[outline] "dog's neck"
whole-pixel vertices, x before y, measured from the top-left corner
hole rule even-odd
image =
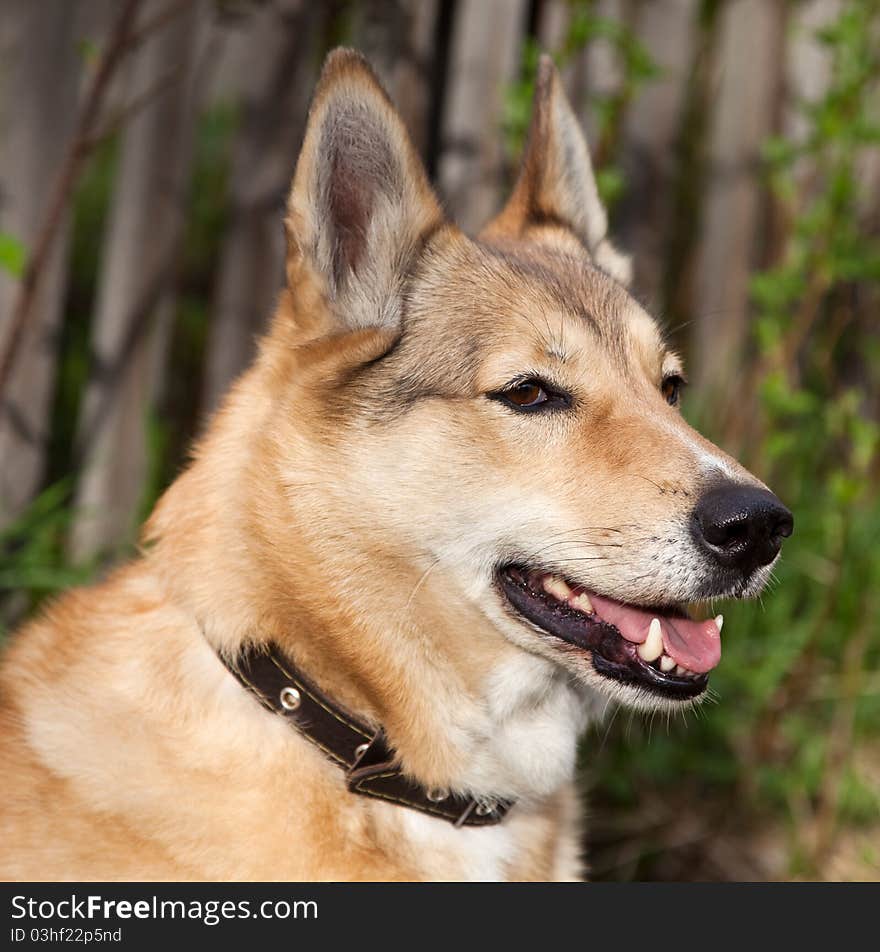
[[[332,526],[310,507],[279,510],[270,490],[262,495],[248,467],[264,465],[246,451],[236,463],[228,447],[252,447],[254,427],[242,428],[234,405],[249,394],[245,386],[211,429],[193,466],[177,480],[157,507],[148,530],[154,544],[148,557],[172,597],[193,615],[213,648],[231,658],[247,643],[275,641],[327,693],[358,716],[382,726],[408,773],[427,787],[447,787],[476,796],[498,796],[520,800],[550,795],[573,776],[576,741],[586,721],[585,697],[556,667],[509,644],[474,604],[452,594],[440,569],[424,578],[425,567],[398,563],[358,530]],[[215,473],[225,465],[225,481],[218,483]],[[276,537],[266,525],[284,527]]]

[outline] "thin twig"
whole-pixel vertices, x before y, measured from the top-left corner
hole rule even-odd
[[[169,22],[178,16],[191,4],[193,0],[172,0],[161,11],[151,18],[146,20],[133,32],[128,35],[125,41],[126,47],[130,50],[140,45],[147,36],[163,28]]]
[[[87,153],[87,145],[111,79],[129,46],[132,27],[143,0],[126,0],[109,36],[87,93],[51,195],[43,222],[26,265],[12,313],[10,329],[0,361],[0,396],[5,391],[17,351],[33,307],[42,274],[58,233],[82,163]]]
[[[142,93],[134,98],[111,117],[93,134],[83,144],[84,151],[90,151],[115,132],[122,126],[149,105],[169,87],[179,80],[183,72],[183,64],[169,70],[158,80]]]

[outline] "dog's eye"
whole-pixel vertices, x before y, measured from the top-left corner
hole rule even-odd
[[[557,391],[539,379],[535,378],[529,378],[517,382],[502,390],[489,394],[490,398],[503,402],[517,410],[524,411],[531,411],[570,406],[571,399],[567,394]]]
[[[536,381],[526,381],[504,392],[506,399],[521,408],[529,408],[538,406],[547,402],[549,397],[543,387]]]
[[[679,374],[668,374],[662,381],[661,389],[664,397],[669,405],[673,406],[677,406],[679,402],[681,392],[685,384],[685,380]]]

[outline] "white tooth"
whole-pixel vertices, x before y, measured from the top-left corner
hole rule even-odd
[[[668,672],[676,667],[676,662],[670,656],[663,654],[660,660],[660,667],[662,672]]]
[[[594,610],[590,598],[584,593],[579,593],[569,600],[569,605],[574,609],[585,613],[592,614]]]
[[[724,616],[720,613],[714,620],[720,634],[724,620]]]
[[[543,581],[544,590],[549,594],[562,601],[566,601],[571,594],[571,590],[564,580],[556,576],[546,576]]]
[[[675,670],[675,674],[681,676],[685,676],[689,673],[687,669],[683,668],[681,665],[677,665]]]
[[[648,635],[644,643],[640,644],[637,650],[640,657],[647,662],[652,662],[661,656],[663,649],[661,627],[659,618],[653,618],[649,627]]]
[[[564,580],[556,576],[545,576],[543,580],[543,587],[546,592],[561,600],[567,600],[571,594],[571,590]]]

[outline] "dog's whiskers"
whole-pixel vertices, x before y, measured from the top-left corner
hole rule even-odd
[[[418,591],[427,579],[431,573],[442,561],[442,557],[438,556],[429,566],[421,576],[412,590],[403,609],[404,614],[410,609],[412,602]]]

